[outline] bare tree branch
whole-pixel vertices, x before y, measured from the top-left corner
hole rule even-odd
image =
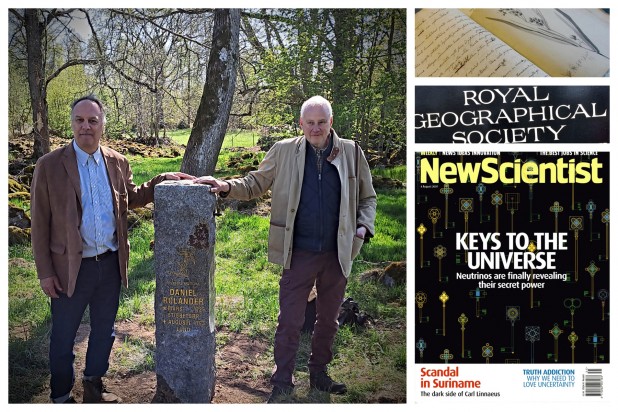
[[[57,77],[62,71],[69,67],[79,65],[97,64],[100,61],[96,59],[76,59],[72,60],[66,62],[53,73],[49,76],[47,78],[45,82],[47,86],[50,82],[50,81]]]
[[[154,21],[156,18],[153,18],[145,16],[127,12],[123,10],[119,9],[111,9],[114,13],[147,22],[160,29],[164,31],[177,37],[196,44],[202,47],[206,47],[206,45],[192,38],[179,33],[165,27],[159,24]],[[180,13],[171,13],[165,16],[161,16],[157,17],[157,18],[166,17]],[[204,12],[199,13],[194,14],[203,14]]]

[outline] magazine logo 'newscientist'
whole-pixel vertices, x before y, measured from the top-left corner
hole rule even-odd
[[[419,162],[420,174],[420,183],[442,183],[451,184],[463,182],[491,184],[498,182],[505,184],[514,184],[525,183],[529,184],[544,183],[556,183],[563,184],[574,183],[583,184],[590,183],[599,184],[604,182],[600,174],[603,165],[596,156],[589,161],[581,161],[577,162],[573,159],[566,160],[561,157],[553,161],[537,163],[536,161],[530,161],[522,162],[522,158],[511,161],[502,161],[497,157],[488,157],[479,162],[445,162],[437,157],[430,158],[424,157]]]

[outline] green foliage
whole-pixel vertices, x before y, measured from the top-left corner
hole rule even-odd
[[[247,174],[247,170],[254,170],[258,168],[259,164],[263,159],[266,153],[262,152],[247,152],[231,151],[228,149],[223,149],[220,154],[217,163],[215,171],[215,176],[222,176],[243,175]]]
[[[133,175],[133,180],[135,184],[139,185],[151,179],[157,175],[166,172],[170,172],[179,171],[182,163],[182,157],[168,158],[151,158],[139,156],[132,156],[130,155],[126,157],[129,161]]]
[[[358,259],[362,261],[380,262],[383,261],[400,261],[406,259],[406,210],[405,191],[400,189],[394,190],[385,190],[377,192],[377,203],[378,205],[375,224],[376,230],[375,236],[367,243],[362,248]]]
[[[27,72],[24,61],[16,59],[13,53],[9,52],[9,80],[8,84],[9,104],[9,117],[8,119],[10,132],[19,135],[26,132],[32,125],[32,117],[30,97],[28,85]]]
[[[13,297],[9,301],[9,328],[22,328],[26,334],[31,329],[43,324],[50,319],[49,304],[48,298],[44,295],[40,288],[30,246],[16,245],[9,247],[9,296]]]
[[[154,226],[152,221],[148,221],[134,227],[129,236],[129,241],[131,245],[131,252],[129,266],[129,287],[121,290],[120,304],[117,319],[131,319],[134,315],[148,313],[149,308],[153,308],[156,285],[153,253],[150,249],[150,244],[154,239]]]
[[[114,361],[108,373],[126,375],[138,374],[147,371],[155,371],[155,345],[151,342],[146,342],[138,338],[127,336],[119,347],[113,353]]]
[[[190,136],[191,130],[192,129],[177,129],[173,130],[170,130],[168,133],[169,138],[173,140],[174,142],[178,144],[185,145],[187,144]]]
[[[48,372],[47,349],[50,317],[49,300],[40,289],[30,246],[9,246],[9,260],[8,293],[9,297],[8,314],[9,342],[9,390],[9,402],[13,403],[17,402],[21,403],[30,401],[32,394],[40,392],[48,380]]]
[[[334,126],[341,136],[361,141],[364,147],[378,149],[388,153],[406,146],[406,9],[318,9],[263,9],[243,22],[246,35],[240,38],[240,64],[229,128],[251,130],[260,134],[297,135],[300,104],[309,97],[318,94],[330,99],[335,110]],[[152,22],[138,13],[153,14],[157,11],[116,13],[107,9],[90,9],[89,14],[100,41],[108,45],[103,51],[92,38],[80,42],[77,36],[67,35],[67,16],[50,19],[44,40],[45,61],[39,63],[48,78],[70,60],[96,58],[100,64],[68,66],[47,84],[46,96],[49,109],[49,127],[61,135],[71,136],[67,107],[74,98],[92,92],[101,98],[107,109],[107,136],[118,137],[128,134],[152,142],[154,135],[179,127],[189,127],[195,118],[203,89],[209,49],[202,46],[211,42],[212,17],[207,15],[180,12]],[[9,128],[17,133],[29,132],[33,122],[27,77],[24,30],[17,17],[9,15]],[[250,28],[258,34],[254,41],[249,37]],[[187,142],[183,133],[177,140]],[[245,145],[234,141],[233,146]]]
[[[252,131],[236,130],[228,130],[225,137],[222,145],[222,149],[233,147],[251,147],[256,145],[259,137],[257,133]],[[191,129],[180,129],[176,130],[168,131],[168,136],[175,142],[179,144],[186,145],[190,137]]]
[[[31,402],[33,394],[38,394],[49,384],[49,370],[47,354],[48,346],[48,336],[49,330],[47,324],[42,324],[34,328],[28,329],[27,334],[17,329],[11,329],[9,332],[8,356],[9,396],[9,403],[24,403]]]
[[[147,158],[140,156],[132,156],[127,156],[131,165],[134,183],[139,185],[151,179],[155,176],[161,173],[168,172],[179,171],[182,163],[182,157],[168,158]],[[238,153],[223,149],[218,159],[215,172],[215,176],[228,176],[238,174],[237,170],[228,167],[228,163],[232,157],[237,157]],[[260,152],[255,155],[255,159],[242,162],[246,165],[255,161],[259,163],[264,158],[264,153]]]
[[[89,80],[95,84],[95,85],[92,91],[103,103],[106,111],[106,121],[105,132],[106,136],[114,138],[122,138],[129,129],[128,125],[130,112],[128,108],[129,105],[125,103],[125,99],[123,95],[119,96],[111,91],[103,85],[96,85],[96,82],[92,79]]]
[[[9,200],[9,204],[17,207],[22,209],[28,213],[29,216],[30,210],[30,203],[29,199],[15,197]]]
[[[313,95],[319,94],[332,101],[334,115],[334,127],[342,137],[353,138],[360,141],[364,147],[383,150],[388,153],[396,149],[405,148],[406,142],[406,12],[401,9],[342,9],[310,10],[304,9],[288,10],[284,9],[277,12],[289,20],[278,27],[279,32],[286,40],[284,45],[274,45],[261,52],[259,61],[243,69],[248,72],[247,83],[252,84],[266,85],[260,95],[258,110],[243,121],[249,126],[259,125],[274,128],[290,127],[298,122],[300,108],[304,100]]]
[[[272,86],[264,94],[263,99],[270,102],[267,108],[256,112],[255,119],[256,124],[272,126],[290,125],[297,122],[304,97],[298,93],[302,86],[301,81],[297,75],[298,55],[299,49],[297,45],[292,44],[287,47],[280,47],[266,52],[262,58],[264,70],[260,80]],[[310,82],[310,79],[302,79],[306,82]]]
[[[407,165],[398,166],[387,168],[376,168],[372,170],[372,174],[377,176],[381,176],[393,179],[398,180],[405,183],[407,180]]]
[[[83,66],[72,66],[65,69],[54,79],[49,84],[47,90],[48,113],[50,130],[58,134],[62,137],[68,138],[73,136],[70,117],[70,105],[76,99],[88,93],[89,85],[90,80],[87,77]]]
[[[216,281],[217,295],[226,297],[218,301],[220,310],[216,312],[217,324],[228,327],[230,330],[239,332],[248,326],[251,334],[265,334],[270,337],[274,330],[278,308],[277,297],[278,280],[280,272],[280,267],[267,262],[267,239],[269,224],[267,217],[249,216],[234,212],[227,212],[217,220],[217,238]]]
[[[224,139],[222,147],[223,149],[233,147],[252,147],[256,145],[259,138],[259,134],[255,132],[251,131],[235,130],[228,130]]]

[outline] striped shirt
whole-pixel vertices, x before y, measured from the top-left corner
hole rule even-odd
[[[80,231],[83,243],[83,258],[95,256],[106,252],[110,250],[114,251],[118,249],[115,221],[112,199],[112,192],[105,164],[100,147],[91,155],[83,151],[74,140],[73,145],[76,153],[78,170],[80,177],[82,216]]]

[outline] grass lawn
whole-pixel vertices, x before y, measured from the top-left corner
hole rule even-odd
[[[227,132],[226,136],[223,143],[222,148],[237,147],[251,147],[256,145],[259,137],[258,132],[244,131],[236,131],[232,130]],[[186,145],[190,137],[191,129],[184,129],[182,130],[178,130],[170,131],[168,134],[172,140],[179,144]]]

